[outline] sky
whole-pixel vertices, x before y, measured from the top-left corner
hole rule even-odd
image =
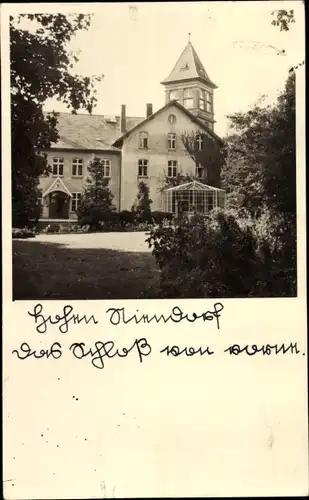
[[[152,103],[155,112],[165,104],[164,89],[160,82],[168,76],[188,41],[188,33],[191,32],[191,41],[211,79],[218,85],[214,99],[215,118],[217,122],[214,130],[223,137],[228,131],[227,115],[240,111],[246,111],[265,93],[268,97],[266,102],[274,102],[279,91],[283,89],[289,68],[304,59],[304,9],[301,1],[285,2],[235,2],[136,3],[74,4],[74,10],[93,13],[91,26],[87,32],[79,32],[70,47],[80,51],[79,61],[74,68],[75,73],[89,76],[104,74],[102,82],[97,85],[98,102],[93,114],[120,114],[121,104],[126,104],[127,116],[145,116],[147,103]],[[280,32],[279,28],[271,25],[271,11],[281,8],[294,9],[296,20],[289,32]],[[57,101],[48,101],[46,110],[67,111],[66,106]],[[57,4],[57,11],[64,13],[68,8],[68,4]],[[285,55],[279,53],[284,49]]]

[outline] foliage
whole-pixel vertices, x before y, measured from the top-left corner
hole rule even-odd
[[[279,96],[275,105],[263,108],[257,105],[246,113],[237,113],[229,117],[235,134],[227,138],[227,157],[225,165],[222,171],[222,186],[230,193],[228,199],[231,207],[244,208],[257,215],[264,204],[276,211],[293,215],[296,211],[296,149],[295,126],[295,74],[291,73],[288,78],[284,90]]]
[[[288,248],[283,239],[289,236],[282,220],[275,220],[272,214],[266,213],[258,221],[249,215],[241,218],[237,211],[216,210],[206,216],[195,216],[194,220],[184,221],[174,227],[157,227],[152,230],[147,241],[161,271],[161,290],[164,297],[168,298],[223,297],[235,298],[269,296],[292,296],[296,294],[296,268],[291,267],[291,252],[287,252]]]
[[[199,180],[212,186],[220,188],[221,182],[220,183],[221,169],[224,161],[225,153],[224,146],[221,142],[210,137],[204,132],[199,130],[195,131],[185,132],[181,135],[181,139],[189,155],[196,166],[199,165],[203,167],[204,173],[203,178]],[[202,137],[203,144],[202,149],[199,148],[198,143],[198,137]]]
[[[273,18],[275,18],[271,21],[271,25],[280,27],[280,31],[289,31],[290,29],[290,25],[295,22],[294,10],[287,11],[287,10],[280,9],[275,11],[271,13]]]
[[[158,211],[154,211],[151,213],[151,217],[154,223],[157,224],[161,224],[165,222],[165,221],[168,222],[172,221],[174,218],[174,214],[170,213],[171,212]]]
[[[108,186],[109,182],[109,178],[106,177],[105,163],[102,159],[94,157],[89,163],[88,168],[89,176],[86,181],[86,185],[83,192],[79,208],[77,212],[79,224],[82,225],[89,225],[89,230],[99,230],[103,224],[110,224],[117,216],[113,202],[114,197]]]
[[[194,221],[183,221],[179,226],[166,228],[160,227],[153,230],[147,241],[153,249],[153,253],[161,270],[161,288],[165,297],[235,297],[248,296],[252,288],[252,279],[255,260],[255,254],[254,241],[250,229],[242,230],[234,217],[218,210],[205,217],[195,217]]]
[[[88,29],[90,22],[90,16],[82,14],[71,15],[53,14],[24,14],[10,18],[11,123],[12,141],[12,204],[13,226],[23,227],[35,224],[40,215],[40,208],[37,204],[39,177],[49,173],[46,155],[40,152],[49,148],[58,138],[56,113],[44,115],[43,106],[47,99],[56,98],[63,101],[73,113],[82,107],[91,113],[96,101],[94,83],[102,77],[90,78],[72,74],[73,64],[78,61],[77,55],[69,51],[68,45],[78,31]]]
[[[22,239],[31,238],[35,237],[34,231],[28,228],[24,228],[12,228],[12,238],[15,239]]]
[[[134,204],[132,208],[136,215],[136,220],[142,222],[151,222],[151,208],[152,201],[149,196],[149,188],[142,180],[138,186],[138,190],[136,202]]]

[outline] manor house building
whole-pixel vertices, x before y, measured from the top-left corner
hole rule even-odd
[[[224,193],[220,188],[218,175],[214,172],[209,172],[193,161],[184,145],[181,138],[183,134],[194,132],[197,136],[197,147],[203,151],[205,135],[213,141],[223,142],[214,132],[214,92],[217,87],[208,75],[191,42],[189,41],[168,77],[161,82],[165,92],[165,103],[162,108],[154,112],[151,104],[147,104],[145,117],[132,117],[126,115],[126,106],[122,104],[120,115],[115,116],[60,113],[58,119],[59,140],[46,152],[52,172],[49,176],[40,178],[42,219],[55,221],[76,220],[76,214],[87,176],[87,165],[94,156],[100,158],[104,161],[105,175],[109,182],[109,187],[114,197],[114,203],[117,210],[130,210],[136,198],[139,182],[143,181],[149,186],[152,209],[177,213],[177,192],[183,192],[183,199],[188,199],[187,208],[188,212],[190,202],[200,207],[200,211],[205,213],[215,206],[224,205],[225,199]],[[164,189],[165,178],[175,178],[179,174],[191,176],[192,182]]]

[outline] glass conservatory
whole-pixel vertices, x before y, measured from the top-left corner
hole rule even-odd
[[[226,194],[224,190],[207,185],[195,180],[190,182],[189,182],[165,189],[164,193],[165,211],[172,213],[177,217],[181,216],[190,218],[195,214],[208,214],[213,208],[225,208]]]

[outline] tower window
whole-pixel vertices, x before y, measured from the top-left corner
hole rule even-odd
[[[139,139],[139,147],[142,149],[147,149],[148,147],[148,132],[140,132]]]
[[[206,102],[206,111],[210,113],[212,112],[212,107],[211,94],[209,92],[205,92]]]
[[[168,161],[168,171],[167,176],[170,177],[177,177],[177,161],[173,160],[169,160],[171,161]]]
[[[205,95],[203,91],[199,91],[199,108],[203,110],[205,110]]]
[[[172,90],[171,92],[170,90],[169,98],[170,96],[170,101],[175,101],[180,102],[180,94],[179,90]]]
[[[148,160],[146,159],[142,159],[138,160],[138,177],[148,177]]]
[[[193,92],[191,88],[187,88],[189,89],[184,89],[184,107],[189,108],[187,109],[193,108]]]
[[[176,148],[176,134],[172,133],[169,133],[168,136],[168,149],[171,150],[175,150]]]

